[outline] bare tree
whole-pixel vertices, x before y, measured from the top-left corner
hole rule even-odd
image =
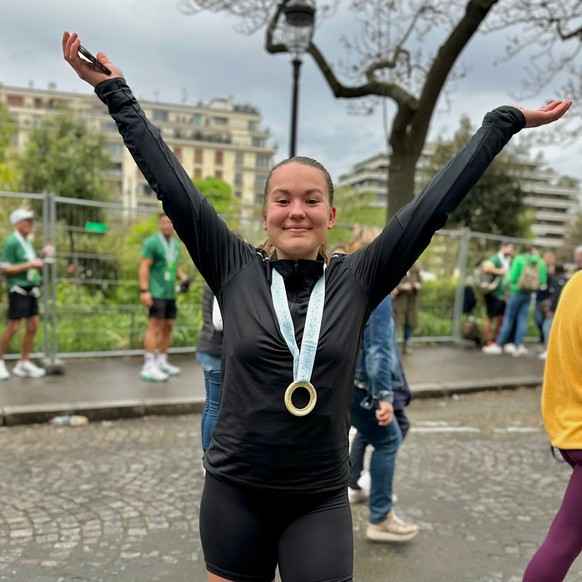
[[[459,69],[457,63],[462,52],[477,32],[483,29],[487,20],[492,31],[511,26],[524,26],[531,38],[520,37],[513,41],[513,53],[536,39],[550,41],[546,28],[551,16],[558,14],[557,20],[553,22],[555,43],[560,36],[565,40],[581,33],[567,28],[571,21],[571,14],[580,12],[581,0],[408,0],[404,3],[393,0],[348,0],[359,26],[351,38],[346,34],[341,38],[348,58],[332,66],[313,39],[307,51],[313,58],[335,96],[344,99],[364,99],[365,106],[372,108],[381,102],[391,101],[396,108],[387,136],[390,154],[388,219],[413,198],[416,166],[426,140],[437,102],[447,83]],[[240,17],[239,31],[249,33],[265,28],[265,48],[269,53],[288,52],[280,34],[286,0],[182,0],[183,10],[193,13],[204,11],[225,11]],[[324,4],[318,4],[318,19],[332,17],[341,0],[331,0]],[[564,5],[560,13],[544,8],[548,5]],[[532,20],[526,17],[534,7],[536,18]],[[545,81],[541,75],[537,80],[539,86]],[[339,79],[338,71],[347,81]],[[570,62],[574,68],[574,54]],[[426,49],[436,46],[436,50]]]

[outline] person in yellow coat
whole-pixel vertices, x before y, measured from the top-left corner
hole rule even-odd
[[[544,541],[532,558],[524,574],[523,582],[558,582],[564,579],[572,563],[582,551],[582,272],[578,272],[569,281],[562,292],[550,333],[544,377],[542,396],[542,412],[545,426],[552,445],[572,467],[573,472],[565,492],[562,504],[552,524]]]

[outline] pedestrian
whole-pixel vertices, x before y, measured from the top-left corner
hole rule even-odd
[[[349,423],[358,342],[368,316],[396,285],[428,243],[512,135],[524,127],[541,125],[561,117],[571,103],[561,100],[536,111],[502,107],[487,115],[484,125],[461,152],[367,247],[353,254],[326,256],[325,243],[327,231],[334,226],[333,182],[322,164],[304,156],[285,159],[272,169],[265,186],[262,221],[269,239],[258,249],[233,234],[198,190],[155,128],[146,117],[118,69],[102,52],[96,54],[112,72],[109,77],[77,56],[80,42],[76,35],[63,34],[63,54],[79,76],[93,86],[115,120],[129,150],[157,194],[198,269],[218,299],[224,322],[220,411],[210,445],[204,457],[206,475],[200,510],[200,534],[209,581],[273,581],[277,567],[283,582],[326,580],[351,582],[353,566],[353,542],[351,515],[347,497]]]
[[[205,389],[205,405],[202,413],[201,426],[202,447],[204,452],[208,449],[217,419],[220,401],[221,379],[222,329],[222,322],[218,323],[215,315],[218,309],[216,300],[209,286],[205,284],[203,289],[202,306],[203,323],[197,348],[196,357],[204,373]]]
[[[501,329],[494,344],[483,346],[482,351],[489,355],[497,355],[505,353],[518,357],[528,354],[528,349],[522,344],[526,333],[529,311],[532,297],[532,293],[536,293],[538,289],[547,286],[547,274],[545,264],[539,255],[535,253],[533,247],[529,245],[524,245],[520,253],[512,261],[508,277],[510,289],[510,295]],[[515,338],[514,343],[508,341],[514,327],[515,327]]]
[[[29,358],[40,322],[38,300],[40,294],[41,272],[44,267],[44,260],[38,257],[31,238],[34,228],[34,212],[24,208],[19,208],[10,213],[10,223],[14,226],[14,230],[4,241],[0,263],[0,273],[6,276],[8,295],[7,325],[0,339],[0,380],[6,380],[11,377],[4,361],[4,357],[14,336],[18,332],[22,320],[25,319],[25,329],[21,345],[20,358],[11,373],[19,377],[39,378],[45,376],[45,370],[31,362]]]
[[[486,315],[483,326],[483,334],[486,346],[494,344],[499,334],[503,321],[506,308],[506,294],[507,290],[505,282],[505,278],[508,273],[510,265],[514,252],[514,244],[505,242],[500,245],[498,252],[484,261],[481,267],[482,271],[491,277],[491,283],[486,289],[482,289],[486,307]]]
[[[572,254],[574,263],[575,272],[582,270],[582,245],[577,245],[574,249]]]
[[[557,306],[563,289],[569,278],[565,270],[563,262],[557,260],[553,267],[553,273],[549,277],[547,295],[545,299],[540,303],[539,308],[544,318],[543,325],[544,351],[537,355],[539,359],[545,360],[547,356],[547,350],[550,332]]]
[[[572,474],[565,491],[562,503],[550,527],[545,539],[530,561],[523,578],[523,582],[560,582],[564,579],[572,563],[582,551],[582,334],[582,273],[578,272],[570,280],[563,289],[554,318],[550,333],[542,391],[542,412],[544,423],[552,445],[572,468]]]
[[[403,409],[410,402],[410,392],[404,376],[398,353],[396,328],[392,310],[392,299],[389,294],[372,313],[365,326],[355,373],[351,423],[358,431],[350,447],[350,474],[348,482],[348,498],[351,504],[365,500],[367,494],[358,484],[363,469],[365,449],[369,443],[373,448],[370,464],[370,484],[369,499],[370,517],[365,539],[375,542],[406,542],[414,538],[420,530],[416,524],[405,522],[397,516],[393,506],[393,484],[397,453],[409,426]],[[364,247],[367,241],[356,241],[350,245],[350,253]],[[395,412],[397,408],[400,412],[399,418],[405,423],[402,432]],[[407,394],[403,400],[402,392],[406,390]]]
[[[163,211],[158,218],[158,233],[149,236],[143,243],[138,273],[140,301],[148,310],[148,325],[144,338],[144,362],[140,375],[144,381],[165,382],[169,377],[180,374],[180,368],[168,362],[168,353],[174,321],[177,315],[176,298],[176,283],[178,277],[181,283],[180,290],[186,291],[191,281],[179,265],[179,241],[174,235],[174,228],[170,218]]]
[[[422,285],[422,280],[418,266],[414,264],[410,268],[397,286],[393,295],[393,310],[396,322],[397,328],[402,334],[402,354],[410,354],[409,342],[414,330],[419,325],[419,296]]]
[[[545,251],[542,256],[542,259],[545,264],[546,268],[547,283],[546,286],[541,286],[537,291],[535,296],[534,317],[534,321],[539,332],[539,343],[544,346],[547,344],[547,340],[544,335],[544,331],[545,315],[543,306],[548,304],[546,300],[549,298],[549,283],[551,278],[555,271],[556,259],[554,252],[550,251]]]

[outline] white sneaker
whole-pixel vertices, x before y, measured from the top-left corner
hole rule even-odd
[[[486,354],[493,355],[499,355],[503,353],[503,349],[500,346],[495,343],[482,347],[482,352]]]
[[[547,351],[543,351],[542,353],[538,354],[538,359],[543,360],[545,360],[547,356]]]
[[[19,360],[13,370],[13,374],[19,377],[41,378],[41,377],[45,376],[46,372],[43,368],[37,366],[31,362],[27,360]]]
[[[173,365],[166,361],[167,362],[160,363],[158,364],[158,368],[163,372],[170,376],[176,376],[180,374],[181,370],[179,367]]]
[[[504,353],[509,354],[513,354],[515,353],[517,348],[516,348],[515,344],[511,343],[507,343],[503,348]]]
[[[156,366],[151,364],[149,365],[144,365],[142,369],[140,375],[143,381],[159,382],[165,382],[169,379],[169,375],[162,371]]]
[[[348,486],[348,496],[349,504],[352,505],[362,503],[368,500],[369,496],[367,492],[363,489],[354,489]]]
[[[514,356],[512,357],[521,357],[521,356],[529,354],[529,351],[525,346],[521,345],[517,347],[512,355]]]
[[[10,378],[10,374],[7,369],[4,360],[0,360],[0,380],[7,380]]]

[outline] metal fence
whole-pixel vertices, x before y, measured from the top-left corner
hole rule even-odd
[[[0,192],[0,240],[4,239],[11,231],[8,217],[12,209],[22,206],[33,209],[39,217],[34,233],[36,247],[41,248],[48,241],[53,241],[56,247],[56,262],[44,268],[41,300],[42,328],[36,339],[34,351],[50,358],[110,355],[133,355],[141,352],[147,323],[147,312],[139,302],[137,272],[143,239],[157,229],[158,207],[127,207],[117,204],[58,197],[50,193],[38,194]],[[421,325],[416,334],[416,341],[460,341],[464,289],[475,266],[486,257],[495,253],[502,241],[520,243],[528,241],[465,231],[442,231],[434,236],[432,243],[419,260],[419,265],[426,278],[421,297]],[[177,298],[178,312],[172,339],[172,351],[194,351],[202,323],[201,300],[203,281],[183,247],[181,251],[181,265],[193,280],[190,290]],[[247,240],[258,244],[264,236],[259,219],[224,217],[228,224]],[[0,309],[5,313],[7,296],[4,278],[0,278]],[[569,259],[572,250],[556,247],[555,252],[560,258]],[[338,228],[349,231],[351,224],[337,224]],[[483,306],[479,303],[476,315],[483,314]],[[10,350],[14,353],[18,347],[15,341]]]

